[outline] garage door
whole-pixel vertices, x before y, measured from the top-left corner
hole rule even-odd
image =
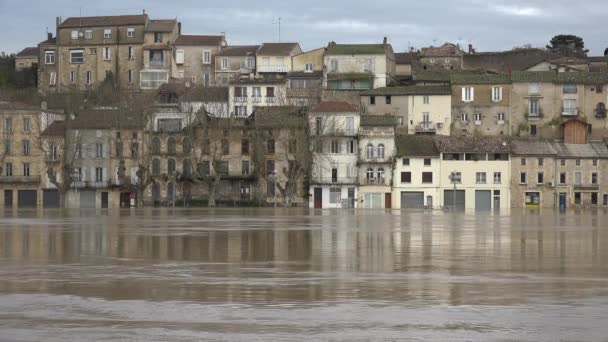
[[[60,198],[58,190],[54,189],[49,189],[51,190],[43,190],[43,208],[59,208],[60,206]]]
[[[37,190],[19,190],[18,193],[18,208],[36,208],[37,206]]]
[[[476,190],[475,195],[475,205],[476,211],[490,211],[491,209],[491,191],[487,190]]]
[[[424,208],[424,192],[401,192],[401,208],[420,209]]]
[[[366,193],[364,198],[365,202],[365,208],[369,208],[378,209],[382,208],[382,194],[380,193]]]
[[[80,192],[80,208],[95,208],[96,206],[96,191],[84,190]]]
[[[444,190],[444,207],[452,209],[455,205],[456,210],[465,210],[465,190],[457,190],[454,197],[454,190]]]

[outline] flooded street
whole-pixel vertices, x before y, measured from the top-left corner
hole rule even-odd
[[[82,341],[113,340],[140,341],[225,341],[414,340],[486,341],[493,340],[539,341],[608,341],[608,213],[603,210],[561,213],[511,212],[510,216],[468,213],[326,210],[238,209],[196,210],[146,209],[115,211],[7,211],[0,213],[0,341]]]

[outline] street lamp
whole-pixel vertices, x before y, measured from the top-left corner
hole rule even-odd
[[[452,171],[449,177],[450,181],[452,182],[454,187],[453,190],[453,209],[455,212],[456,208],[456,184],[461,182],[461,174],[459,173],[460,172]]]

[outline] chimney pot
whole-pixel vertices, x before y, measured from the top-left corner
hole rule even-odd
[[[178,27],[178,35],[181,35],[182,29],[182,23],[180,22],[177,23]]]
[[[47,39],[49,40],[53,38],[53,34],[51,32],[47,32]]]
[[[388,41],[387,37],[384,37],[383,40],[383,44],[386,45]]]

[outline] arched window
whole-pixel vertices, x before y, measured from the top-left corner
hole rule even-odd
[[[377,171],[377,177],[379,181],[382,181],[384,178],[385,172],[383,168],[379,168]]]
[[[161,153],[161,143],[159,138],[158,137],[154,137],[152,140],[152,153],[155,155],[157,155]]]
[[[170,155],[175,155],[176,153],[176,143],[175,138],[171,137],[169,137],[167,141],[167,153]]]
[[[603,103],[601,102],[597,104],[596,111],[596,116],[599,117],[606,117],[607,110],[606,107],[607,106]]]
[[[168,173],[169,175],[173,175],[175,173],[176,169],[176,164],[175,159],[171,158],[168,159],[167,167]]]
[[[152,162],[152,175],[157,177],[160,176],[161,170],[160,160],[158,158],[154,158]]]
[[[366,177],[368,181],[374,178],[374,170],[372,168],[368,168],[366,172]]]
[[[191,149],[190,139],[188,138],[184,138],[182,142],[183,150],[184,154],[189,154]]]
[[[374,153],[374,147],[371,143],[367,145],[366,149],[366,153],[367,159],[373,159]]]
[[[379,144],[378,147],[378,158],[380,159],[384,159],[385,153],[385,148],[384,144]]]
[[[182,163],[182,175],[185,177],[190,177],[191,175],[191,165],[189,159],[184,159]]]
[[[160,185],[158,182],[154,182],[152,188],[152,197],[154,201],[155,202],[159,201],[161,197],[160,190]]]

